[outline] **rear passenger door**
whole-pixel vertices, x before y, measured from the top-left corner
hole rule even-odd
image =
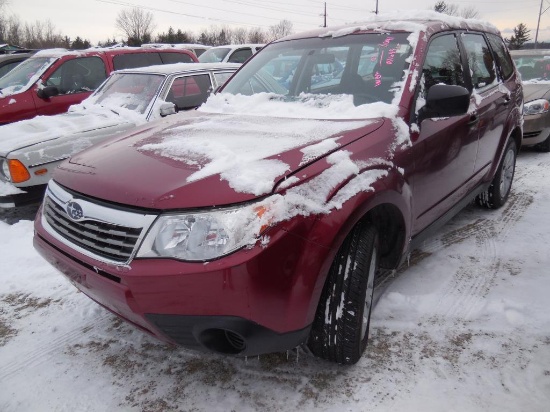
[[[494,36],[493,42],[501,55],[493,54],[485,35],[478,33],[463,33],[461,37],[470,67],[474,97],[472,114],[476,119],[479,137],[478,154],[475,167],[475,173],[485,174],[493,163],[495,154],[503,133],[508,133],[503,129],[511,106],[512,95],[517,91],[517,84],[511,78],[513,67],[510,61],[506,60],[507,52],[498,36]],[[503,77],[507,77],[507,83],[503,82]]]

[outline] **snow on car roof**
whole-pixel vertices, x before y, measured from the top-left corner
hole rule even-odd
[[[120,70],[115,73],[145,73],[164,74],[166,75],[178,72],[190,71],[211,70],[237,69],[242,65],[238,63],[175,63],[173,64],[157,65],[137,68]]]
[[[384,30],[398,30],[415,32],[426,31],[440,31],[452,29],[479,30],[498,34],[499,30],[495,26],[488,22],[476,19],[466,19],[428,10],[409,10],[405,13],[398,11],[388,12],[370,16],[360,22],[334,28],[324,28],[285,37],[276,41],[277,42],[286,40],[317,36],[322,37],[328,36],[337,37],[346,35],[361,31]]]

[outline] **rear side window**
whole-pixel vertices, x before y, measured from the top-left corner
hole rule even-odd
[[[206,74],[202,74],[175,78],[166,97],[166,101],[174,103],[179,110],[184,110],[197,107],[204,103],[208,97],[211,87],[210,75]]]
[[[507,49],[504,44],[503,40],[499,36],[492,34],[487,34],[488,39],[491,46],[495,54],[496,59],[502,73],[502,78],[506,79],[512,75],[514,68],[512,60]]]
[[[163,64],[163,63],[159,54],[155,52],[150,53],[141,53],[123,54],[114,56],[113,61],[114,69],[117,70],[157,65]]]
[[[233,63],[244,63],[252,54],[252,50],[249,48],[244,48],[236,51],[229,57],[228,62]]]
[[[430,87],[436,84],[440,84],[465,86],[464,77],[464,72],[457,40],[454,34],[438,36],[431,41],[422,70],[423,90],[425,95]]]
[[[184,53],[176,53],[160,52],[160,56],[164,64],[181,63],[189,63],[194,62],[194,61],[191,56],[188,55]]]
[[[46,80],[45,85],[57,87],[61,95],[93,91],[104,81],[107,76],[105,65],[102,59],[98,57],[83,57],[66,61]]]
[[[472,77],[472,83],[475,89],[484,89],[492,85],[496,84],[496,74],[495,63],[485,38],[479,34],[462,34],[463,43],[465,47],[469,66]]]

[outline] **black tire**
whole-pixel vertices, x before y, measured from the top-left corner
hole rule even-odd
[[[514,140],[511,138],[506,147],[503,157],[492,182],[487,191],[477,196],[476,203],[481,206],[491,209],[497,209],[504,205],[510,193],[515,170],[515,166],[517,154],[517,148]]]
[[[536,145],[535,148],[537,151],[544,152],[550,152],[550,135],[546,140]]]
[[[368,222],[357,225],[344,241],[333,262],[323,289],[313,324],[308,345],[313,354],[321,358],[341,364],[355,364],[360,358],[365,349],[367,344],[374,289],[374,279],[378,269],[379,261],[378,257],[379,249],[379,244],[377,232],[374,226]]]

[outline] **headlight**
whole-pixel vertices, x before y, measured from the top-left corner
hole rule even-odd
[[[539,114],[547,112],[550,108],[550,102],[544,99],[540,99],[536,100],[525,103],[523,111],[524,116],[525,115],[532,115]]]
[[[264,227],[261,222],[263,213],[260,208],[252,206],[241,207],[222,210],[174,215],[161,215],[154,223],[137,253],[137,257],[165,257],[189,261],[202,261],[214,259],[228,254],[244,246],[254,244]]]
[[[1,161],[0,159],[1,165],[1,171],[5,181],[11,181],[10,173],[9,169],[9,165],[6,159],[2,159]]]

